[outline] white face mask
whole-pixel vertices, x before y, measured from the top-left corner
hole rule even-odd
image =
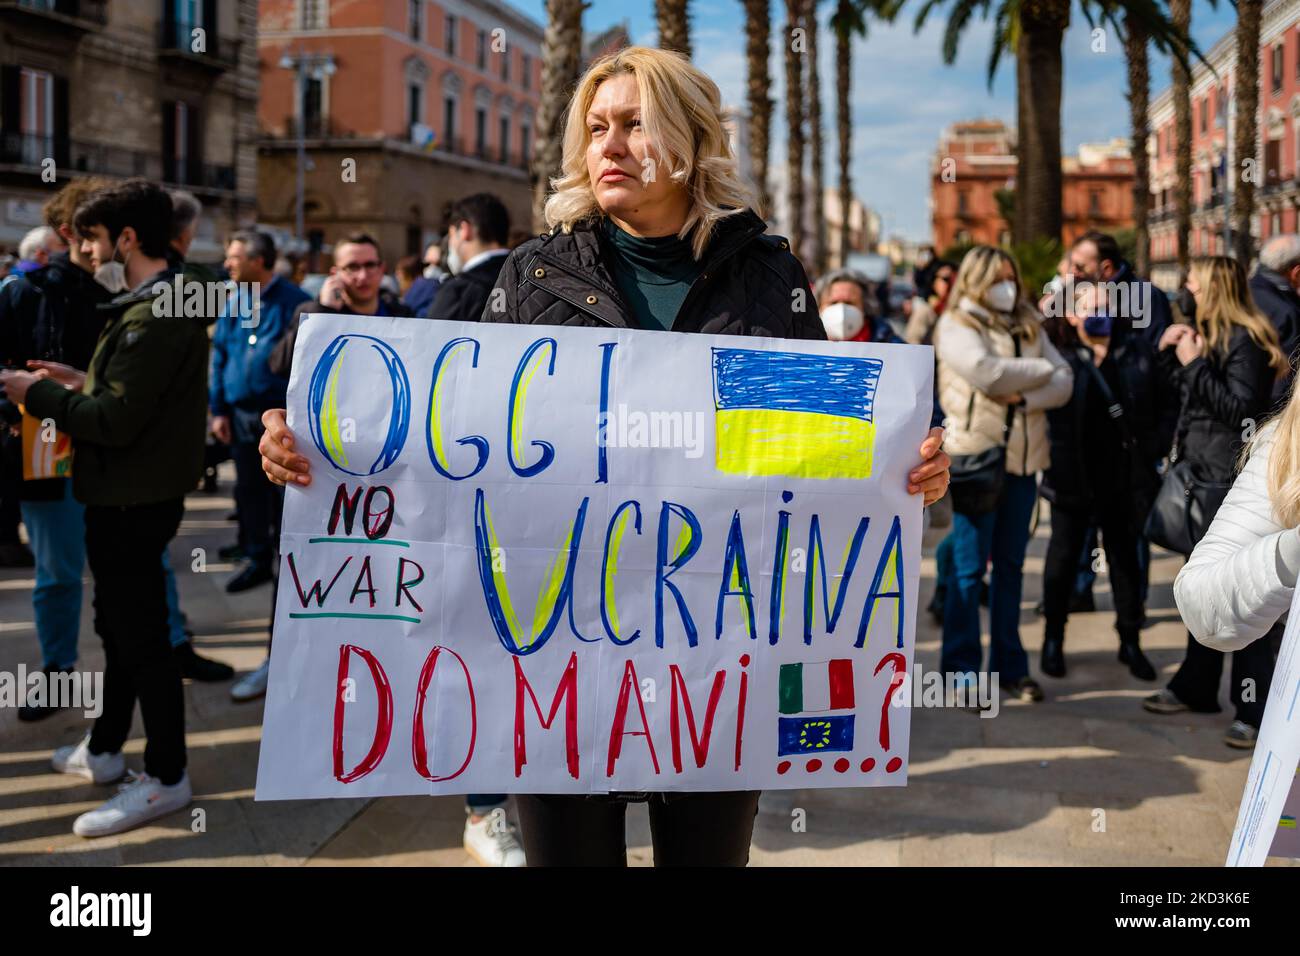
[[[126,274],[125,259],[121,262],[117,261],[118,248],[115,243],[113,254],[110,261],[102,264],[93,272],[93,278],[110,293],[117,294],[128,290],[129,286]]]
[[[990,308],[1002,313],[1009,313],[1013,311],[1017,303],[1018,297],[1018,286],[1013,280],[1003,280],[990,287],[985,294],[985,301]]]
[[[863,312],[848,303],[835,303],[821,311],[820,316],[829,339],[833,341],[846,341],[851,340],[862,331],[865,323]]]
[[[448,244],[448,251],[445,264],[447,269],[450,274],[454,275],[459,273],[463,267],[464,263],[459,250],[457,242],[454,237],[449,237]]]

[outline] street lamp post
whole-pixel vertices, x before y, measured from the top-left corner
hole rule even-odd
[[[280,68],[295,70],[295,83],[297,139],[296,148],[296,195],[295,236],[300,239],[305,239],[304,205],[306,157],[305,149],[306,95],[308,78],[321,80],[335,73],[335,64],[332,54],[307,54],[300,49],[294,54],[286,52],[279,61]]]

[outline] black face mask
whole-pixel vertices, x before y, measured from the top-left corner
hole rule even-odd
[[[1182,287],[1179,291],[1176,297],[1176,304],[1179,310],[1189,323],[1194,323],[1196,312],[1196,302],[1194,296],[1186,287]]]

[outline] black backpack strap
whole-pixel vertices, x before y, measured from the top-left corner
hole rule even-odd
[[[1107,407],[1108,414],[1114,422],[1120,433],[1122,446],[1126,452],[1135,447],[1135,440],[1128,426],[1123,407],[1099,370],[1089,354],[1085,359],[1084,364],[1100,390]]]

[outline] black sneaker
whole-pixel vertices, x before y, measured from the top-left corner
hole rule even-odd
[[[272,580],[272,571],[268,565],[259,563],[246,562],[239,572],[226,584],[226,593],[239,593],[264,584]]]
[[[234,668],[221,662],[198,655],[190,640],[174,647],[173,651],[181,670],[182,677],[199,682],[219,682],[231,679],[234,675]]]
[[[50,674],[67,673],[73,673],[73,668],[61,669],[45,667],[41,669],[47,682],[44,704],[35,704],[30,702],[31,698],[18,709],[18,719],[23,722],[37,722],[52,716],[65,707],[60,704],[51,703],[52,697],[48,683]]]

